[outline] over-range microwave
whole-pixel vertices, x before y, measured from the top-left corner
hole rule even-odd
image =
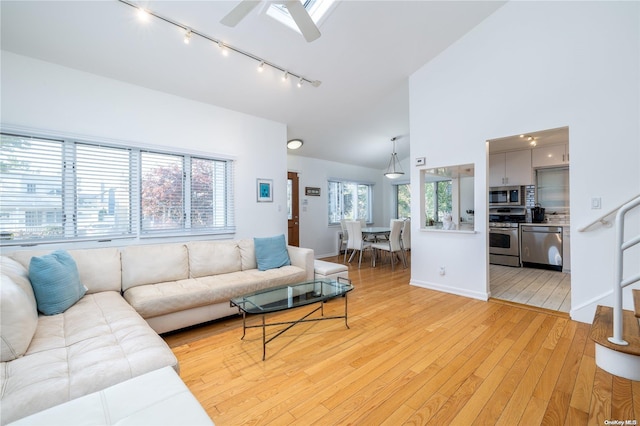
[[[492,206],[519,206],[524,205],[524,187],[520,186],[506,186],[502,187],[489,187],[489,204]]]

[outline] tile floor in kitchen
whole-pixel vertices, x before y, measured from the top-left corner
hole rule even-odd
[[[510,267],[490,264],[490,282],[491,296],[494,298],[569,313],[571,306],[570,300],[571,280],[571,274],[542,269]]]

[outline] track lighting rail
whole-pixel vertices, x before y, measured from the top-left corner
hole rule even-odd
[[[256,61],[262,68],[266,65],[282,72],[286,75],[294,77],[299,81],[298,87],[302,87],[302,82],[308,82],[311,86],[316,87],[321,86],[321,81],[317,80],[312,80],[251,53],[229,44],[225,43],[221,40],[206,34],[198,30],[161,15],[151,10],[142,7],[132,2],[125,0],[117,0],[122,3],[179,28],[185,31],[185,40],[190,38],[195,35],[207,40],[223,48],[245,56]]]

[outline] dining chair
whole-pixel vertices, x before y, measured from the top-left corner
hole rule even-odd
[[[405,253],[405,259],[407,259],[406,252],[411,249],[411,219],[405,219],[404,222],[401,235],[401,242],[402,248]]]
[[[348,236],[348,232],[346,224],[346,219],[341,219],[340,221],[342,234],[340,239],[339,252],[338,254],[344,250],[344,261],[346,261],[347,249]]]
[[[395,268],[395,255],[399,253],[402,257],[403,264],[406,269],[407,265],[406,258],[401,242],[401,234],[404,224],[403,220],[393,219],[395,220],[391,220],[390,228],[391,228],[388,241],[371,244],[374,251],[388,251],[391,258],[392,270]],[[373,262],[375,267],[375,255]]]
[[[350,248],[352,251],[351,255],[349,258],[349,263],[350,263],[358,250],[360,252],[359,257],[359,262],[358,266],[360,269],[362,257],[363,251],[370,250],[372,258],[372,263],[374,262],[374,258],[372,249],[372,245],[370,242],[363,240],[362,233],[362,227],[360,221],[347,221],[346,224],[349,237],[347,241],[347,252]],[[346,251],[345,254],[346,257]]]

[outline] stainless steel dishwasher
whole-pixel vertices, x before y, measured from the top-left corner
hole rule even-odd
[[[521,225],[521,260],[523,266],[536,267],[561,271],[562,269],[562,227],[552,226],[530,225]]]

